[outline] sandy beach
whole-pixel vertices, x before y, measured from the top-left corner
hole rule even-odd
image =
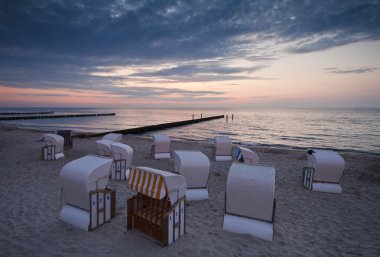
[[[257,147],[251,147],[259,156],[261,164],[273,166],[276,171],[276,189],[275,194],[277,205],[275,218],[273,243],[247,235],[235,234],[223,231],[224,197],[227,177],[231,162],[215,162],[212,158],[212,141],[196,141],[172,140],[172,150],[181,149],[199,150],[209,157],[211,164],[209,200],[190,202],[187,208],[186,234],[178,241],[166,248],[162,248],[159,243],[136,230],[127,230],[127,201],[134,193],[127,188],[126,181],[109,181],[109,188],[116,188],[116,217],[106,224],[90,232],[83,231],[63,222],[58,219],[61,203],[61,190],[59,182],[59,175],[63,166],[69,162],[89,154],[96,154],[96,138],[75,138],[73,149],[65,149],[65,157],[56,161],[41,161],[41,148],[44,144],[38,141],[42,136],[42,132],[9,128],[0,128],[0,169],[1,173],[0,188],[0,256],[150,256],[326,256],[380,256],[380,156],[352,153],[340,153],[345,160],[346,166],[344,173],[343,194],[335,194],[312,192],[303,187],[301,181],[301,172],[306,163],[305,151]],[[174,168],[173,160],[152,160],[150,153],[151,138],[132,136],[124,136],[124,142],[134,148],[133,164],[147,166],[173,172]]]

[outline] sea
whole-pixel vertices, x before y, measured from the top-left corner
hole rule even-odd
[[[275,109],[271,108],[243,109],[138,109],[112,108],[0,108],[0,113],[13,112],[41,112],[52,111],[56,114],[114,113],[114,116],[81,117],[71,118],[39,119],[4,121],[0,121],[0,125],[30,129],[38,129],[48,131],[53,131],[61,129],[70,129],[78,132],[89,133],[108,132],[151,125],[180,121],[220,115],[225,115],[225,118],[158,131],[149,132],[142,134],[148,136],[155,133],[166,134],[174,138],[196,140],[211,140],[217,135],[229,135],[233,142],[245,145],[302,149],[315,148],[364,153],[380,155],[380,109],[353,108],[329,109],[325,108],[311,109]],[[10,115],[0,115],[0,119]]]

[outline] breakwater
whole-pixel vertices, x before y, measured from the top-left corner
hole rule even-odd
[[[105,116],[113,116],[117,114],[113,113],[87,113],[85,114],[71,114],[43,115],[22,116],[0,117],[0,121],[11,120],[18,120],[37,119],[44,119],[63,118],[67,118],[82,117],[86,117]]]
[[[13,115],[32,115],[41,114],[39,115],[44,114],[54,114],[54,112],[52,111],[48,112],[1,112],[0,115],[8,115],[6,116]]]
[[[153,131],[161,130],[171,128],[198,123],[212,120],[224,118],[224,115],[220,115],[218,116],[214,116],[196,119],[187,120],[175,122],[166,123],[146,126],[128,129],[112,131],[104,132],[100,133],[86,134],[79,134],[74,137],[96,137],[103,136],[109,133],[131,134],[138,134]]]

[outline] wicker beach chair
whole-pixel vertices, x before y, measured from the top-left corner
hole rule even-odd
[[[208,191],[208,187],[210,172],[210,161],[206,155],[199,151],[177,150],[173,152],[174,164],[175,172],[176,172],[185,177],[187,185],[186,194],[186,199],[187,201],[208,199],[209,195]]]
[[[58,130],[57,129],[56,134],[62,136],[64,139],[64,147],[72,148],[73,147],[73,143],[72,134],[71,136],[72,131],[70,130]]]
[[[113,159],[114,160],[112,165],[111,172],[111,179],[118,179],[125,180],[129,178],[130,171],[131,165],[132,167],[133,153],[133,148],[128,145],[120,143],[112,143],[111,146],[112,153]]]
[[[246,164],[259,164],[259,158],[257,154],[251,150],[245,147],[239,146],[238,148],[237,146],[236,158],[238,161],[243,162]]]
[[[59,219],[74,226],[87,231],[92,230],[106,222],[110,221],[115,215],[115,190],[106,189],[112,163],[112,159],[103,157],[89,155],[73,161],[65,165],[62,169],[60,173],[61,194],[62,208],[59,215]]]
[[[214,139],[214,152],[215,160],[218,161],[231,161],[232,159],[232,143],[231,139],[227,136],[215,136]]]
[[[344,159],[340,155],[333,151],[329,150],[321,150],[311,149],[307,151],[308,167],[304,167],[302,175],[303,185],[310,190],[314,191],[334,193],[342,193],[342,185],[343,175],[345,164]]]
[[[102,139],[103,140],[98,140],[96,141],[97,147],[97,151],[100,156],[108,156],[106,157],[112,156],[112,152],[111,145],[112,144],[116,142],[110,140]]]
[[[45,160],[56,160],[61,158],[64,157],[64,139],[61,135],[46,133],[48,134],[43,134],[43,143],[44,141],[46,146],[42,147],[42,159]]]
[[[153,143],[152,141],[151,151],[152,157],[155,159],[167,159],[171,158],[170,152],[171,146],[171,141],[170,137],[165,135],[160,135],[156,134],[152,136]]]
[[[123,139],[123,135],[118,133],[109,133],[105,135],[104,135],[102,139],[105,140],[114,141],[112,142],[117,142],[121,143]]]
[[[273,237],[273,228],[275,212],[275,169],[271,167],[255,165],[250,165],[239,163],[233,163],[229,171],[227,180],[223,229],[235,233],[249,234],[265,240],[272,241]]]
[[[147,167],[136,167],[132,169],[129,180],[129,185],[130,189],[136,191],[137,195],[128,200],[127,205],[128,212],[127,229],[137,228],[145,234],[161,242],[162,246],[166,246],[174,242],[185,233],[185,209],[186,205],[185,201],[186,183],[185,178],[179,175]]]

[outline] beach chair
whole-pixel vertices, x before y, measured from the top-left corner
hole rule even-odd
[[[187,186],[186,193],[186,199],[187,201],[208,199],[209,195],[208,191],[208,187],[210,172],[210,161],[206,155],[199,151],[177,150],[173,152],[174,164],[175,172],[176,172],[185,177]]]
[[[45,160],[56,160],[61,158],[64,157],[64,150],[63,152],[64,144],[64,138],[61,136],[54,134],[46,133],[48,134],[43,134],[43,143],[44,141],[46,146],[42,147],[42,159]]]
[[[129,178],[130,170],[131,165],[132,167],[133,153],[133,148],[128,145],[120,143],[112,143],[111,146],[112,154],[113,158],[113,162],[111,170],[111,179],[115,179],[126,180]]]
[[[225,197],[225,211],[223,225],[223,229],[234,233],[249,234],[265,240],[272,241],[273,237],[273,228],[275,212],[275,169],[271,167],[238,163],[232,163],[231,167],[228,174]]]
[[[114,141],[112,142],[117,142],[121,143],[123,139],[123,135],[118,133],[109,133],[105,135],[104,135],[102,139],[105,140]]]
[[[236,158],[239,162],[243,162],[246,164],[259,164],[259,158],[257,154],[251,150],[245,147],[240,146],[236,148]]]
[[[171,146],[171,141],[170,137],[165,135],[160,135],[156,134],[152,136],[153,144],[152,142],[151,151],[152,157],[155,159],[167,159],[171,158],[170,152]]]
[[[98,140],[96,141],[97,147],[97,151],[100,156],[108,156],[106,157],[112,156],[112,152],[111,145],[112,144],[116,142],[110,140],[102,139],[103,140]]]
[[[72,134],[71,136],[72,131],[70,130],[58,130],[57,129],[56,134],[62,136],[64,139],[64,147],[72,148],[73,147],[73,143]]]
[[[137,195],[129,199],[127,203],[127,229],[136,228],[145,234],[159,241],[164,247],[178,240],[185,232],[185,224],[186,220],[185,213],[186,202],[185,198],[186,186],[186,182],[184,177],[179,175],[147,167],[136,167],[131,170],[130,177],[128,181],[130,189],[136,191]]]
[[[70,162],[63,167],[60,173],[61,194],[62,208],[59,215],[59,219],[76,227],[84,230],[89,231],[111,220],[115,215],[115,190],[106,188],[113,159],[97,156],[88,155]]]
[[[231,161],[232,159],[232,143],[231,139],[227,136],[215,136],[214,141],[214,152],[215,160],[218,161]]]
[[[308,189],[314,191],[333,193],[342,193],[342,185],[343,175],[345,164],[344,159],[340,155],[333,151],[329,150],[321,150],[311,149],[307,151],[308,166],[304,167],[302,175],[303,185]]]

